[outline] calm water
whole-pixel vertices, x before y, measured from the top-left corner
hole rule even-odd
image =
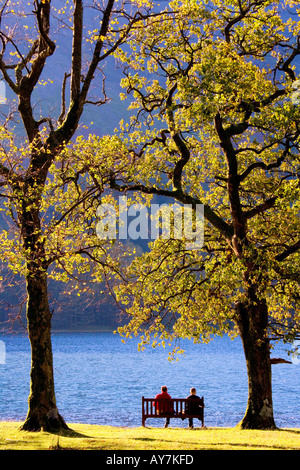
[[[247,400],[247,377],[244,357],[240,340],[231,341],[227,338],[217,338],[207,345],[197,345],[187,342],[182,343],[186,349],[186,356],[181,356],[178,362],[169,363],[166,350],[150,348],[143,352],[137,352],[137,341],[132,340],[125,344],[121,342],[120,337],[111,333],[57,333],[52,336],[53,346],[57,403],[60,412],[66,421],[119,426],[141,426],[141,396],[151,397],[160,391],[160,386],[166,384],[172,397],[186,397],[191,386],[195,386],[199,395],[205,398],[205,425],[210,426],[233,426],[237,424],[245,412]],[[4,342],[6,347],[6,364],[0,364],[0,420],[22,420],[26,417],[29,389],[30,349],[27,337],[19,335],[0,335],[0,340]],[[300,427],[300,364],[281,364],[273,366],[273,393],[276,424],[281,427]],[[148,425],[163,425],[163,420],[147,420]],[[188,426],[180,420],[171,420],[172,426]],[[285,355],[277,349],[273,355]]]

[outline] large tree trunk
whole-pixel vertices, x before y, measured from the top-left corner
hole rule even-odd
[[[28,273],[27,280],[27,291],[28,295],[27,312],[27,323],[32,355],[31,366],[31,377],[29,401],[29,405],[27,417],[22,427],[23,430],[36,431],[44,430],[48,431],[52,431],[68,427],[59,413],[56,404],[54,383],[53,366],[53,360],[51,338],[51,316],[49,308],[47,290],[47,277],[46,272],[34,273]]]
[[[240,302],[236,304],[237,321],[244,349],[247,366],[248,380],[248,400],[247,409],[240,425],[242,429],[272,429],[276,428],[273,413],[271,368],[270,355],[270,347],[267,333],[268,311],[266,303],[264,299],[258,299],[251,291],[248,296],[250,301],[244,304]]]
[[[29,407],[26,419],[22,427],[23,430],[36,431],[44,430],[49,431],[57,430],[68,427],[58,412],[56,404],[54,384],[53,359],[51,337],[51,316],[48,299],[47,270],[48,266],[45,253],[44,238],[42,234],[39,212],[41,187],[36,184],[37,178],[28,178],[26,187],[21,202],[21,209],[19,217],[23,242],[26,255],[27,321],[28,334],[31,346],[31,361]],[[46,173],[45,164],[40,173],[36,173],[44,182]]]

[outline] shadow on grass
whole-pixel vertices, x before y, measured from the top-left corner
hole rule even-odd
[[[56,431],[54,430],[48,433],[55,435],[59,437],[80,438],[93,438],[92,436],[81,433],[70,428],[68,429],[61,429]]]
[[[223,442],[216,437],[215,442],[196,441],[190,444],[196,449],[201,450],[223,450],[227,449],[262,450],[287,450],[290,446],[281,445],[281,443],[270,443],[266,442],[262,444],[258,442],[250,442],[246,439],[239,442],[230,442],[230,436],[228,442]],[[108,449],[115,449],[116,442],[121,441],[125,438],[122,435],[113,437],[113,443],[111,442],[112,438],[105,436],[92,436],[93,433],[89,434],[82,433],[69,428],[50,433],[54,436],[57,436],[57,442],[49,448],[52,450],[68,450],[68,447],[61,447],[59,440],[60,437],[77,438],[83,438],[94,441],[94,448],[97,448],[99,440],[99,448]],[[127,444],[132,443],[148,443],[150,447],[152,443],[159,441],[160,445],[174,445],[174,441],[165,435],[153,437],[147,436],[140,436],[127,436]],[[205,429],[218,431],[218,428],[205,428],[197,427],[192,430],[186,429],[187,434],[191,433],[192,436],[196,431],[196,436],[200,436],[201,432],[205,434]],[[300,430],[286,428],[284,429],[277,429],[277,431],[299,435],[300,435]],[[185,440],[177,440],[178,445],[184,445],[188,442]],[[149,427],[148,429],[157,429]]]
[[[230,449],[234,450],[235,448],[239,449],[258,450],[287,450],[287,447],[274,444],[272,445],[254,443],[252,444],[248,442],[220,442],[214,441],[216,442],[194,442],[193,445],[195,449],[200,450],[221,450]],[[154,438],[141,438],[137,437],[129,439],[129,440],[137,442],[141,441],[144,442],[146,441],[153,442],[158,440]],[[174,441],[166,439],[160,439],[160,443],[167,443],[174,444]],[[180,444],[187,444],[187,442],[178,440],[177,443]]]
[[[291,433],[298,434],[300,435],[300,430],[298,430],[290,428],[279,428],[278,430],[282,432],[287,432]]]

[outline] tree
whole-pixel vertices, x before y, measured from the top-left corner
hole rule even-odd
[[[150,251],[135,259],[126,272],[126,281],[117,288],[117,300],[129,315],[130,322],[120,331],[125,335],[142,334],[142,344],[148,343],[154,333],[154,344],[182,337],[206,341],[214,334],[240,334],[247,364],[249,388],[248,404],[241,428],[273,428],[275,424],[273,415],[270,353],[272,340],[293,341],[299,334],[299,249],[300,245],[299,206],[299,108],[295,95],[299,86],[297,58],[300,54],[299,23],[296,2],[263,0],[187,1],[171,1],[163,19],[158,23],[151,18],[145,21],[145,27],[136,31],[129,50],[118,54],[126,65],[123,85],[127,92],[123,97],[133,96],[130,106],[132,115],[130,123],[122,123],[122,138],[133,161],[123,175],[112,176],[110,186],[119,191],[134,191],[170,198],[183,204],[204,204],[205,242],[201,250],[189,250],[183,240],[160,239],[150,244]]]
[[[128,37],[131,30],[147,13],[147,7],[139,7],[138,2],[121,2],[109,0],[105,3],[75,1],[58,4],[49,0],[36,0],[28,4],[5,0],[0,11],[0,38],[1,42],[0,67],[3,79],[14,94],[18,106],[17,110],[12,109],[10,116],[4,116],[1,131],[2,135],[0,172],[2,196],[6,201],[5,211],[11,218],[10,227],[2,232],[2,246],[3,260],[7,261],[11,269],[25,276],[27,295],[27,325],[32,354],[31,375],[31,385],[27,418],[22,428],[31,431],[56,429],[67,426],[57,409],[55,396],[51,339],[51,314],[48,299],[47,282],[49,275],[62,279],[82,276],[91,269],[89,261],[101,263],[104,248],[95,235],[95,229],[89,226],[95,214],[95,202],[102,192],[102,187],[105,177],[93,179],[93,188],[87,176],[84,180],[83,175],[91,158],[97,159],[94,142],[90,140],[84,149],[79,140],[81,160],[77,161],[68,145],[77,130],[83,111],[87,104],[103,105],[108,99],[102,88],[103,74],[101,67],[109,57]],[[55,55],[60,38],[62,44],[72,41],[72,47],[67,50],[61,78],[62,86],[61,113],[53,113],[53,97],[49,94],[46,109],[38,111],[39,89],[59,73],[58,66],[49,60]],[[17,112],[26,135],[9,130]],[[98,153],[98,168],[102,167],[108,156]],[[92,99],[92,85],[100,84],[101,92],[95,91],[97,98]],[[84,23],[83,10],[88,14],[88,25]],[[70,93],[65,92],[70,77]],[[13,223],[17,232],[11,233]]]

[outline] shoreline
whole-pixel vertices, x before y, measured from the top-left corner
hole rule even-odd
[[[120,430],[147,429],[158,430],[164,430],[168,431],[171,430],[184,431],[189,429],[186,427],[180,427],[169,425],[166,430],[163,425],[164,421],[162,420],[162,425],[160,426],[151,425],[139,426],[132,426],[122,425],[118,426],[114,425],[78,422],[66,422],[69,427],[75,426],[74,427],[80,426],[81,427],[95,427],[113,429]],[[199,426],[195,426],[192,431],[199,431],[222,430],[235,430],[243,432],[271,432],[292,431],[296,432],[300,434],[300,428],[294,427],[286,427],[271,429],[241,429],[238,424],[235,426]],[[2,425],[9,424],[14,424],[18,426],[22,425],[25,420],[25,417],[24,420],[13,420],[15,419],[7,420],[0,420],[0,431]]]

